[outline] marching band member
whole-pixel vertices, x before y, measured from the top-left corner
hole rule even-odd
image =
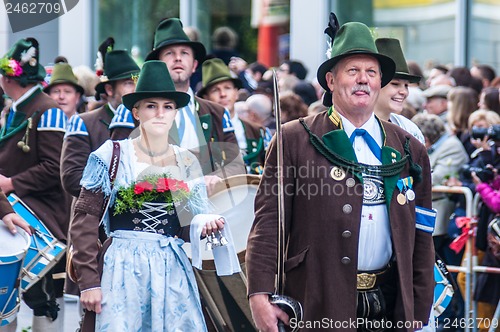
[[[178,109],[188,105],[190,95],[176,90],[165,64],[160,61],[148,61],[143,65],[135,92],[123,97],[124,104],[139,122],[139,137],[118,141],[108,140],[90,156],[82,178],[82,190],[75,206],[75,213],[70,232],[75,251],[73,260],[81,293],[81,301],[89,315],[93,312],[97,313],[95,324],[89,327],[84,319],[83,331],[141,331],[206,331],[198,290],[190,262],[181,246],[186,240],[198,239],[202,236],[217,234],[224,228],[224,220],[220,216],[199,214],[208,212],[206,189],[201,168],[195,156],[186,149],[167,143],[169,130],[173,126]],[[196,218],[202,215],[200,233],[194,236],[183,222],[182,211],[186,204]],[[104,226],[110,238],[104,243],[105,253],[99,254],[97,245],[99,222],[104,209]],[[106,209],[105,198],[109,199],[109,209]],[[154,202],[154,198],[161,198],[163,203]],[[99,272],[102,268],[102,278]]]
[[[42,92],[42,88],[39,84],[45,78],[45,69],[39,62],[39,44],[34,38],[26,38],[16,42],[4,57],[0,59],[1,84],[4,91],[14,101],[6,117],[6,124],[0,130],[0,186],[5,194],[15,193],[26,204],[31,208],[58,240],[65,242],[68,229],[68,205],[60,183],[59,164],[61,151],[67,120],[65,115],[54,100]],[[65,272],[65,260],[64,259],[23,295],[23,299],[34,312],[32,328],[33,332],[63,331],[63,315],[59,308],[62,304],[64,278],[59,278],[60,274]]]
[[[431,209],[431,185],[429,160],[424,146],[410,134],[394,124],[379,120],[374,114],[374,107],[381,89],[391,81],[396,70],[392,59],[379,53],[367,25],[351,21],[338,28],[327,28],[334,40],[327,60],[318,69],[318,81],[326,91],[324,102],[331,106],[328,111],[284,124],[282,130],[283,164],[277,165],[276,135],[271,143],[255,204],[256,215],[249,237],[246,255],[249,300],[256,326],[262,331],[277,331],[278,320],[304,331],[317,331],[319,327],[326,330],[367,331],[388,322],[397,330],[412,331],[427,324],[433,299],[434,282],[433,277],[434,255],[432,236],[434,213]],[[303,304],[303,322],[298,322],[269,301],[269,295],[276,291],[275,282],[277,267],[278,202],[276,192],[278,166],[283,168],[284,211],[286,243],[284,268],[286,276],[284,294]]]

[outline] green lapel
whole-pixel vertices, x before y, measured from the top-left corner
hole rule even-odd
[[[243,158],[244,161],[250,163],[256,160],[261,152],[263,148],[264,145],[262,137],[258,138],[260,139],[248,139],[247,137],[246,143],[247,141],[247,146],[246,151],[247,153]]]
[[[395,188],[400,175],[397,175],[384,177],[384,186],[386,198],[386,202],[388,211],[389,211],[390,205]],[[392,164],[393,160],[398,161],[401,159],[401,155],[399,151],[389,146],[382,146],[382,161],[383,165]]]
[[[199,120],[204,137],[206,142],[210,142],[211,141],[212,123],[211,114],[210,113],[199,116]],[[214,139],[217,140],[217,138]]]

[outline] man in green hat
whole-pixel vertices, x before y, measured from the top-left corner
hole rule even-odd
[[[422,133],[416,124],[402,115],[401,116],[406,99],[409,94],[409,83],[417,83],[421,80],[421,76],[411,75],[409,72],[408,66],[398,39],[390,38],[378,38],[375,42],[379,53],[383,54],[392,58],[396,65],[396,71],[394,77],[381,91],[374,110],[377,117],[382,120],[389,121],[396,124],[411,134],[425,145],[425,140]]]
[[[43,90],[56,101],[67,117],[69,119],[75,114],[77,113],[79,101],[84,92],[84,90],[82,86],[78,84],[78,80],[74,74],[71,66],[67,63],[60,62],[54,65],[49,85]]]
[[[229,111],[237,140],[247,167],[247,172],[253,174],[261,174],[263,168],[265,156],[265,148],[269,142],[265,142],[266,133],[264,128],[239,118],[235,111],[234,106],[238,98],[238,90],[242,87],[242,83],[240,79],[232,76],[228,67],[220,58],[214,58],[205,61],[202,66],[202,87],[197,93],[198,96],[216,103],[224,107]]]
[[[112,50],[105,54],[104,69],[104,80],[95,86],[97,94],[104,94],[107,100],[106,104],[93,111],[81,114],[77,114],[70,119],[63,147],[63,157],[61,161],[61,178],[64,189],[76,199],[81,191],[80,180],[89,155],[110,137],[110,125],[115,116],[124,121],[115,121],[115,128],[118,133],[121,127],[126,129],[135,127],[130,112],[122,105],[122,96],[135,91],[135,79],[141,71],[130,55],[125,50]],[[123,138],[128,137],[128,133]]]
[[[55,237],[65,243],[69,220],[68,204],[61,186],[59,162],[67,118],[56,102],[43,92],[40,84],[45,76],[45,70],[39,62],[39,44],[35,38],[26,38],[16,42],[0,60],[0,83],[4,91],[14,101],[6,116],[6,122],[0,131],[0,187],[5,194],[16,194],[24,203],[28,205]],[[58,318],[59,304],[63,305],[63,279],[56,279],[55,274],[65,273],[65,262],[63,259],[23,295],[23,299],[34,312],[32,331],[63,331],[63,318]],[[8,329],[15,330],[16,323],[12,322]]]
[[[170,138],[172,142],[194,152],[199,159],[203,169],[209,194],[211,193],[216,183],[226,176],[245,173],[245,169],[241,158],[229,112],[219,105],[195,96],[190,86],[190,79],[199,64],[204,60],[206,53],[205,47],[201,43],[190,40],[183,30],[182,22],[177,18],[169,18],[160,22],[155,31],[154,44],[153,50],[147,55],[146,60],[159,60],[166,63],[177,90],[188,93],[191,97],[190,103],[176,114],[176,128],[172,128]]]
[[[329,331],[370,331],[376,327],[388,328],[390,324],[395,330],[413,331],[427,324],[433,298],[434,281],[433,277],[434,255],[432,233],[435,216],[431,202],[431,172],[425,147],[416,139],[398,126],[378,119],[373,112],[381,89],[393,79],[396,65],[392,59],[379,53],[368,26],[357,22],[349,22],[338,28],[330,26],[327,30],[334,39],[326,61],[319,68],[317,76],[319,82],[328,93],[329,111],[284,124],[282,130],[283,162],[277,165],[277,147],[276,134],[271,143],[255,203],[255,218],[248,240],[246,256],[249,301],[257,328],[263,331],[275,331],[278,319],[302,331],[317,331],[319,327]],[[283,293],[302,304],[303,319],[300,323],[295,316],[290,316],[269,301],[269,294],[283,292],[275,289],[278,261],[284,261],[284,287]],[[277,258],[277,238],[279,214],[285,224],[284,257]],[[281,183],[284,194],[281,211],[276,193]],[[282,170],[282,183],[278,182],[277,169]]]

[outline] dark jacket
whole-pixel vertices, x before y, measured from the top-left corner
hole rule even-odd
[[[301,302],[304,309],[304,321],[321,321],[326,318],[336,322],[345,322],[356,319],[358,247],[358,241],[363,197],[363,186],[359,177],[348,171],[343,179],[336,180],[329,174],[334,167],[309,141],[308,134],[300,122],[296,120],[285,124],[282,131],[284,154],[283,160],[284,194],[285,231],[287,247],[284,267],[286,275],[285,294]],[[415,200],[403,205],[397,202],[397,179],[410,176],[408,163],[399,175],[383,178],[392,235],[393,251],[396,257],[398,273],[398,290],[393,321],[419,321],[427,324],[433,299],[434,280],[433,276],[434,252],[431,234],[416,229],[415,206],[431,209],[431,184],[429,160],[424,146],[405,131],[393,124],[381,122],[386,136],[382,156],[384,164],[390,164],[392,159],[400,160],[404,153],[404,144],[408,138],[413,161],[422,167],[423,182],[414,183]],[[255,219],[249,236],[246,255],[246,262],[249,294],[274,292],[277,255],[277,218],[276,137],[274,137],[267,153],[265,169],[255,201]],[[330,121],[327,111],[304,119],[312,132],[325,140],[329,148],[347,159],[355,160],[354,151],[347,135]],[[346,327],[345,331],[357,331]]]

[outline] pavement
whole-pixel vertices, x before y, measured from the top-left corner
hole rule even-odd
[[[79,326],[80,316],[78,306],[78,298],[76,297],[65,295],[65,299],[64,326],[64,332],[75,332]],[[31,328],[32,322],[32,312],[30,308],[22,301],[19,313],[17,315],[18,322],[18,326],[16,332],[31,331],[30,326]]]

